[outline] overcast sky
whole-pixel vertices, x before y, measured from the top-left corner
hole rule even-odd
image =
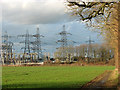
[[[36,28],[39,27],[40,29],[40,33],[45,36],[42,40],[43,44],[42,48],[45,49],[46,49],[47,52],[54,52],[56,48],[60,46],[60,45],[56,44],[56,41],[61,37],[57,34],[62,31],[63,28],[62,27],[63,25],[67,26],[64,28],[69,32],[73,34],[66,37],[70,40],[76,41],[77,43],[73,45],[79,45],[85,43],[88,39],[90,35],[95,42],[96,43],[101,43],[101,37],[98,36],[98,33],[92,31],[87,28],[86,28],[85,24],[80,22],[81,21],[76,21],[77,17],[73,17],[68,13],[67,12],[65,4],[63,1],[64,0],[3,0],[2,7],[3,11],[2,12],[2,27],[3,35],[5,31],[7,31],[9,35],[19,35],[24,34],[28,29],[30,34],[35,34],[36,32]],[[16,43],[15,44],[14,46],[17,52],[23,52],[21,51],[19,49],[25,45],[19,44],[19,41],[23,41],[24,39],[13,38],[12,40]]]

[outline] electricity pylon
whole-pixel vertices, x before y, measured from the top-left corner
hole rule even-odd
[[[41,59],[43,59],[42,48],[42,43],[41,38],[44,37],[44,36],[39,33],[39,28],[37,28],[36,34],[32,36],[36,38],[36,40],[30,43],[33,44],[32,51],[33,49],[34,53],[37,53],[38,55],[38,60]]]
[[[92,49],[91,45],[93,41],[94,43],[93,39],[92,41],[90,36],[89,35],[89,40],[85,42],[88,42],[88,51],[87,51],[88,63],[89,63],[90,58],[92,55]]]
[[[13,46],[13,42],[9,41],[10,38],[15,37],[13,36],[8,35],[7,31],[5,31],[4,35],[2,37],[2,50],[1,48],[2,51],[1,56],[2,54],[2,58],[4,58],[3,64],[5,60],[5,62],[9,60],[10,60],[10,56],[11,58],[11,63],[12,61],[12,54],[13,56],[12,52]]]
[[[62,57],[64,61],[67,56],[67,50],[64,48],[67,48],[68,44],[67,35],[72,35],[72,34],[67,32],[66,30],[65,32],[65,25],[63,25],[63,31],[58,34],[61,36],[61,39],[57,41],[57,42],[61,43],[62,53]]]
[[[30,35],[28,31],[29,30],[26,30],[26,34],[20,35],[17,36],[20,37],[24,37],[26,39],[23,41],[19,43],[24,43],[24,47],[20,48],[23,49],[24,49],[24,55],[25,53],[29,54],[30,52],[31,47],[30,46],[30,37],[33,37],[33,35]]]

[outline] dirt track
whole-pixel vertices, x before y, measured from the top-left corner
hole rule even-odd
[[[91,90],[97,89],[102,90],[107,90],[105,89],[110,90],[117,90],[117,81],[116,80],[118,79],[114,78],[111,79],[111,77],[116,77],[113,75],[116,75],[116,72],[114,71],[105,71],[104,73],[97,77],[93,80],[82,86],[81,90],[86,90],[84,89]]]

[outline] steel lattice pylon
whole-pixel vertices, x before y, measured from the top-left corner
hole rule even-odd
[[[38,59],[41,59],[39,58],[43,59],[42,48],[42,43],[41,38],[44,37],[44,36],[40,34],[39,29],[38,27],[35,35],[32,36],[36,38],[36,40],[30,43],[34,44],[33,45],[32,50],[33,48],[34,53],[37,53],[38,55]]]
[[[56,42],[60,42],[61,43],[62,53],[62,58],[65,59],[67,55],[67,50],[64,49],[67,48],[68,44],[67,35],[72,35],[72,34],[67,32],[66,30],[65,32],[65,25],[63,25],[63,31],[58,34],[61,35],[61,39]]]
[[[30,35],[28,31],[29,30],[26,30],[26,34],[20,35],[17,36],[20,37],[25,37],[25,40],[19,43],[24,43],[25,46],[20,49],[24,49],[24,54],[27,54],[25,53],[30,54],[31,50],[30,52],[30,37],[33,37],[33,35]]]
[[[10,60],[11,57],[11,63],[12,61],[12,54],[13,56],[12,52],[13,46],[13,42],[11,42],[10,43],[9,38],[15,37],[13,36],[9,36],[7,32],[6,30],[4,34],[2,37],[2,54],[1,52],[2,58],[4,58],[3,64],[5,60],[5,62],[9,60]]]
[[[92,50],[91,43],[95,41],[91,40],[91,37],[89,35],[89,40],[85,42],[88,42],[88,49],[87,53],[88,61],[88,63],[92,55]]]

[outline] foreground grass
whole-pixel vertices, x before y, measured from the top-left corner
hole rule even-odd
[[[84,84],[95,78],[97,76],[104,72],[106,70],[112,70],[116,67],[108,66],[86,66],[82,67],[78,66],[43,66],[39,67],[3,67],[2,78],[2,87],[5,88],[78,88],[82,86]]]

